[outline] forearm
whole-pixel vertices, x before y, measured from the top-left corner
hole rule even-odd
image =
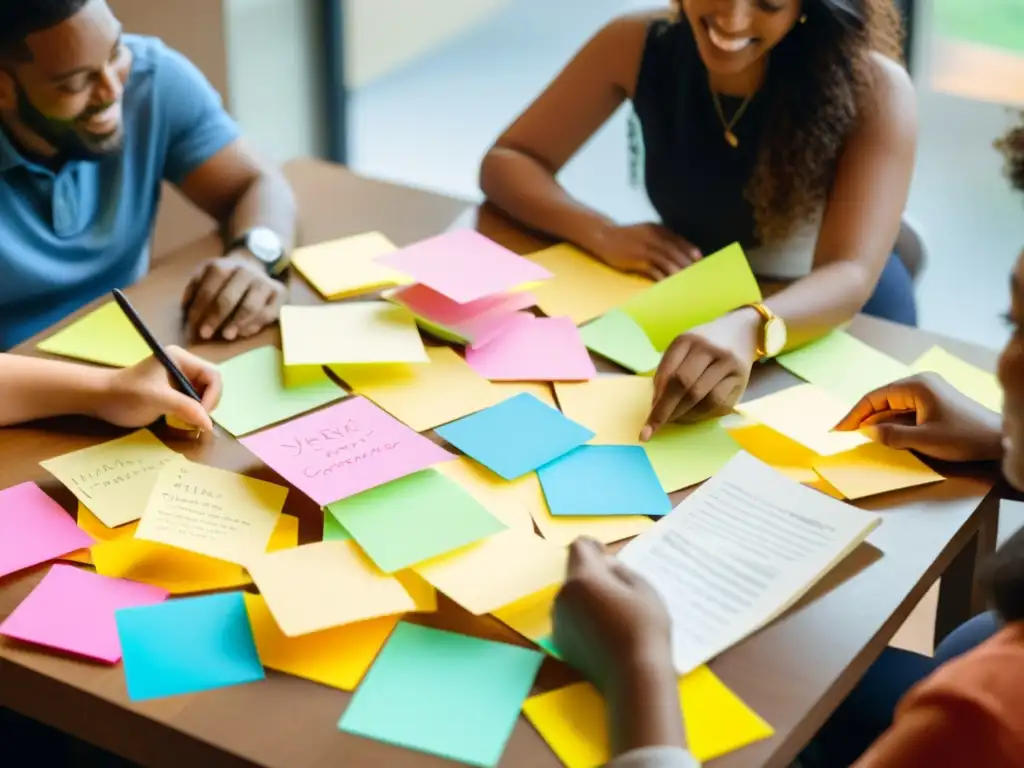
[[[104,369],[0,353],[0,378],[3,395],[0,399],[0,427],[47,417],[75,414],[92,415],[108,384],[110,371]]]
[[[606,693],[613,753],[619,755],[641,748],[661,746],[684,747],[686,742],[682,723],[677,678],[670,659],[662,661],[641,661],[633,664],[620,681],[615,682]]]
[[[235,243],[250,230],[257,227],[266,227],[278,235],[285,247],[286,252],[290,253],[294,245],[296,230],[297,208],[293,193],[288,183],[281,173],[276,170],[263,170],[242,193],[228,216],[224,226],[226,244]]]
[[[481,171],[481,187],[488,200],[518,221],[534,230],[557,239],[573,243],[588,251],[598,251],[597,243],[605,231],[614,226],[614,222],[571,197],[557,181],[553,174],[539,162],[524,153],[504,147],[495,147],[485,156]]]

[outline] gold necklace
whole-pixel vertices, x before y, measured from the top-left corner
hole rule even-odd
[[[748,95],[729,121],[725,118],[718,93],[712,89],[712,95],[715,108],[724,130],[724,140],[733,148],[739,147],[739,140],[734,132],[734,128],[742,117],[752,100],[754,94]]]

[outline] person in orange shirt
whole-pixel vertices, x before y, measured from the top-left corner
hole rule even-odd
[[[854,766],[858,768],[1018,768],[1024,765],[1024,532],[1019,531],[1005,543],[987,566],[987,587],[995,611],[969,622],[941,645],[935,659],[890,650],[885,652],[800,758],[803,768]],[[566,660],[593,681],[606,697],[615,768],[691,768],[697,764],[685,747],[671,647],[670,619],[660,598],[651,586],[594,543],[581,539],[571,549],[568,578],[554,605],[554,640]],[[872,427],[879,443],[948,461],[1000,460],[1007,481],[1024,491],[1024,254],[1020,255],[1011,282],[1013,335],[1000,356],[998,374],[1005,396],[1003,419],[964,396],[936,375],[928,374],[896,382],[866,395],[837,426],[845,431]],[[1008,160],[1008,176],[1024,192],[1024,124],[1000,142]]]

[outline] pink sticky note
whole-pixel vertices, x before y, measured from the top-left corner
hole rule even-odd
[[[365,398],[354,397],[327,408],[242,439],[241,443],[302,492],[323,506],[455,457],[393,417]]]
[[[572,381],[587,380],[596,377],[596,370],[574,323],[569,317],[539,318],[521,313],[502,333],[484,346],[466,349],[466,362],[484,378],[499,381]]]
[[[527,284],[551,278],[552,274],[541,266],[512,252],[473,230],[456,230],[415,244],[395,252],[378,257],[377,262],[409,276],[416,281],[461,304],[508,291]]]
[[[37,586],[0,626],[0,634],[22,641],[113,664],[120,660],[122,653],[115,617],[116,610],[160,603],[170,595],[167,591],[147,584],[103,576],[71,566],[58,564],[53,566]]]
[[[533,293],[522,291],[494,295],[463,304],[458,303],[422,284],[416,284],[393,293],[392,299],[406,307],[416,315],[445,328],[465,339],[473,346],[481,346],[499,335],[517,312],[535,305],[537,300]]]
[[[73,518],[34,483],[26,482],[19,485],[0,491],[0,578],[7,575],[65,555],[76,550],[91,547],[96,541],[79,528]]]

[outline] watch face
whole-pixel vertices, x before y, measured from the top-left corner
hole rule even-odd
[[[768,321],[764,327],[764,349],[766,357],[773,357],[779,354],[785,347],[787,340],[787,332],[785,324],[780,318],[776,317]]]
[[[261,261],[269,265],[273,264],[279,260],[283,252],[283,247],[279,238],[272,230],[264,227],[257,227],[249,232],[246,239],[246,247]]]

